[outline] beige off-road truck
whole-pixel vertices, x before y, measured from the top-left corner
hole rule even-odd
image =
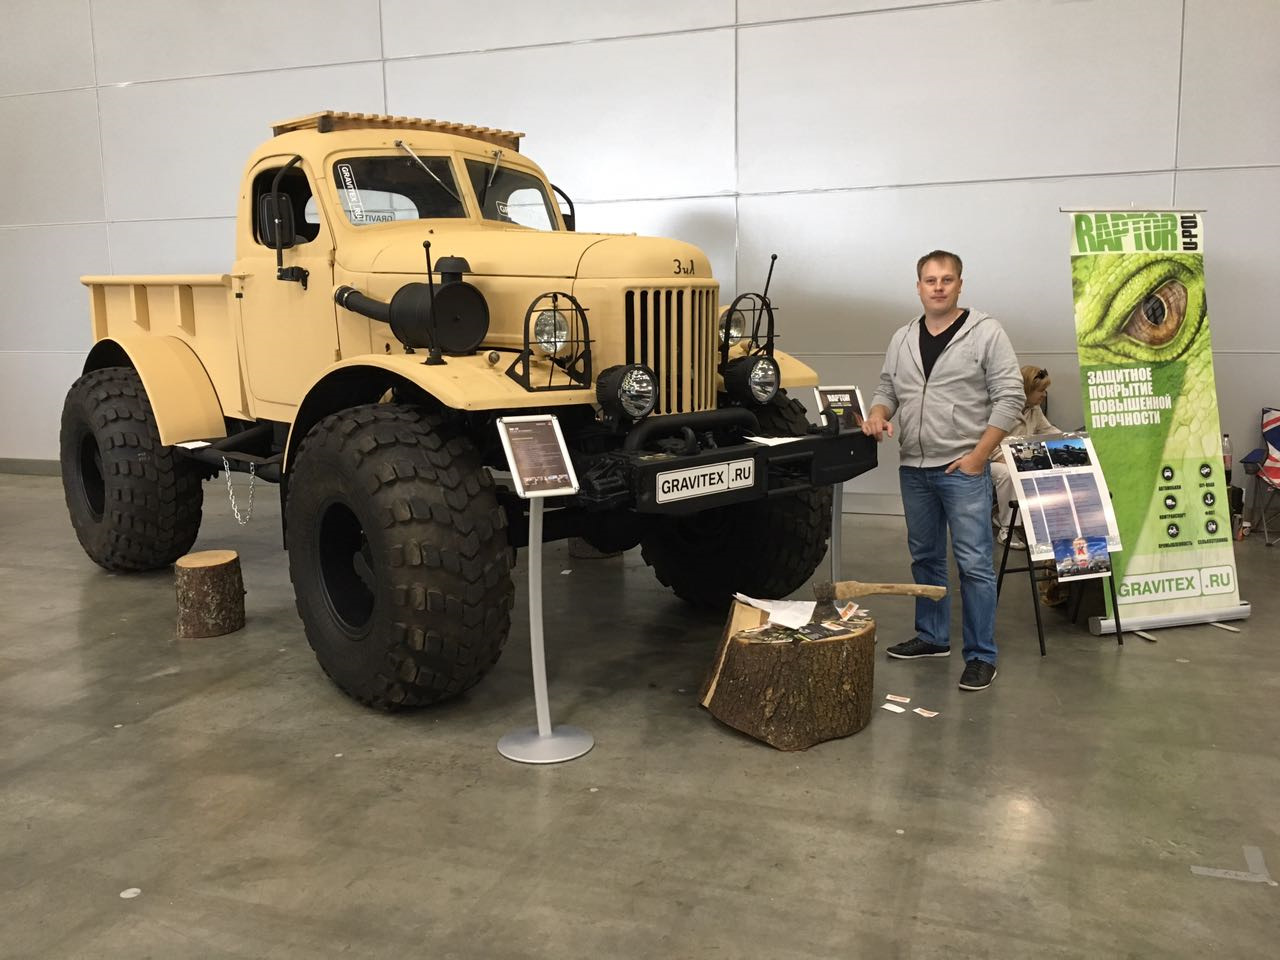
[[[825,555],[833,485],[873,467],[876,449],[869,438],[812,426],[786,390],[816,384],[814,371],[774,347],[774,312],[765,292],[741,296],[723,311],[707,258],[697,247],[674,240],[574,232],[573,203],[519,152],[519,133],[411,118],[325,112],[278,124],[248,161],[239,198],[235,263],[226,275],[88,277],[94,345],[67,398],[61,424],[61,471],[72,524],[89,557],[111,571],[165,567],[192,547],[202,517],[202,482],[222,470],[251,472],[251,480],[279,482],[290,572],[307,638],[328,676],[355,700],[383,708],[421,705],[460,693],[494,665],[509,633],[514,549],[528,543],[528,511],[504,482],[506,463],[494,421],[501,415],[553,412],[560,421],[582,489],[548,507],[544,540],[580,536],[605,551],[639,545],[661,581],[690,601],[723,605],[733,590],[778,597],[801,585]],[[751,441],[751,436],[797,438],[783,445]]]

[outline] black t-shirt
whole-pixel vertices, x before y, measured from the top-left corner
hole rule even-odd
[[[919,345],[925,379],[928,379],[937,360],[946,347],[966,321],[969,315],[969,310],[965,309],[945,330],[935,336],[929,333],[923,315],[920,321]]]

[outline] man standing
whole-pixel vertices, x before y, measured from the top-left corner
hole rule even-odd
[[[948,526],[961,581],[964,670],[959,683],[961,690],[985,690],[996,676],[997,650],[994,637],[996,582],[992,559],[992,483],[987,459],[1020,416],[1025,400],[1019,364],[1006,333],[995,319],[979,311],[959,308],[962,264],[958,255],[937,249],[917,261],[917,288],[925,313],[894,333],[863,432],[878,439],[896,434],[889,420],[897,413],[897,436],[900,446],[900,480],[914,580],[921,584],[947,585],[948,575],[946,543]],[[916,599],[916,637],[888,648],[888,655],[899,660],[950,655],[950,600]]]

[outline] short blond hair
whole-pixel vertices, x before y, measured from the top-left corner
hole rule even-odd
[[[949,260],[953,262],[957,278],[962,276],[963,265],[960,257],[954,253],[945,250],[937,249],[922,256],[917,263],[917,279],[921,280],[923,268],[928,262],[935,260]]]

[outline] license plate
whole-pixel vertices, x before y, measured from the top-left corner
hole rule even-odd
[[[744,459],[657,473],[656,503],[666,503],[721,493],[731,490],[749,488],[755,486],[754,459]]]

